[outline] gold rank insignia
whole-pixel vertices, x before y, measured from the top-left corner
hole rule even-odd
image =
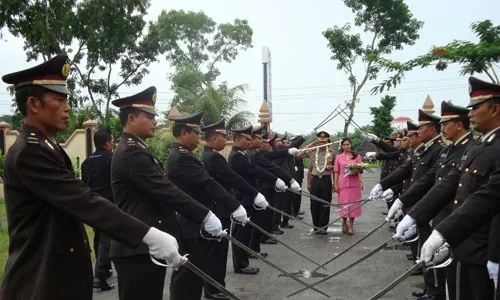
[[[69,60],[66,60],[65,64],[63,66],[61,71],[61,75],[64,77],[68,77],[70,72],[70,67]]]
[[[495,138],[496,134],[494,133],[488,138],[487,142],[489,143]]]
[[[463,145],[467,143],[469,140],[468,138],[464,140],[464,142],[463,140],[461,144]]]
[[[44,142],[53,150],[55,150],[51,143],[50,143],[46,138]]]
[[[152,97],[152,101],[154,105],[155,104],[157,99],[157,93],[156,90]]]

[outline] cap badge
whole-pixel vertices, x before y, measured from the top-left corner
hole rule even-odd
[[[157,92],[155,92],[152,97],[152,101],[154,105],[155,104],[157,99]]]
[[[66,60],[65,64],[63,66],[61,71],[61,75],[64,77],[68,77],[70,72],[70,67],[69,60]]]

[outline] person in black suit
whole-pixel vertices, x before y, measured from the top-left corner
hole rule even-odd
[[[226,144],[226,136],[225,121],[222,119],[219,121],[201,128],[205,135],[206,144],[201,156],[201,160],[210,176],[211,176],[226,188],[226,191],[237,190],[254,200],[254,204],[264,208],[268,205],[264,196],[230,168],[226,160],[218,151],[222,151]],[[209,251],[208,264],[208,274],[220,283],[225,286],[226,269],[229,244],[228,240],[223,240],[213,246]],[[224,228],[229,228],[231,224],[230,216],[231,212],[223,205],[216,201],[216,214],[220,218]],[[205,283],[205,297],[209,299],[227,299],[227,296],[218,292],[212,285]],[[247,271],[253,272],[258,271],[251,267],[248,267]],[[265,256],[264,252],[259,254]]]
[[[114,203],[111,185],[111,168],[112,152],[114,148],[114,139],[111,130],[107,129],[98,129],[94,134],[94,143],[96,150],[93,154],[83,161],[81,168],[82,180],[90,187],[92,191],[97,193],[103,197]],[[94,229],[94,243],[96,262],[94,272],[95,281],[94,286],[104,291],[113,289],[113,285],[108,285],[107,280],[111,275],[111,261],[109,257],[110,241],[109,237],[102,234],[97,230]]]
[[[93,279],[89,243],[83,222],[132,249],[139,247],[158,259],[165,259],[173,266],[180,266],[182,261],[175,238],[125,213],[108,200],[92,192],[86,184],[75,176],[72,162],[64,150],[53,137],[67,127],[69,108],[66,80],[71,70],[67,54],[60,54],[37,66],[2,76],[3,82],[14,85],[16,105],[25,120],[19,135],[7,152],[4,167],[4,191],[10,244],[2,283],[0,287],[0,299],[60,299],[91,300],[93,295],[92,284]]]
[[[184,116],[179,116],[168,118],[174,122],[172,129],[175,140],[167,160],[168,177],[175,184],[194,199],[212,210],[216,210],[216,202],[218,208],[229,212],[231,217],[244,225],[248,220],[245,208],[219,183],[209,174],[201,161],[191,153],[199,145],[200,123],[203,113],[199,112]],[[200,234],[199,226],[181,214],[178,218],[182,238],[181,253],[189,254],[190,261],[204,271],[208,270],[209,253],[217,242],[208,240]],[[173,272],[170,296],[173,299],[193,300],[201,298],[203,280],[186,268],[182,268]],[[205,294],[207,299],[228,299],[224,294],[217,293]],[[265,200],[260,205],[266,204]]]
[[[231,168],[254,187],[256,187],[257,179],[261,180],[270,185],[273,183],[278,190],[283,191],[287,188],[286,184],[275,175],[251,163],[244,151],[250,146],[251,139],[251,135],[253,127],[250,126],[242,129],[233,129],[233,147],[228,159],[228,163]],[[235,273],[252,274],[256,274],[260,269],[254,268],[255,272],[246,272],[249,265],[249,254],[233,244],[233,264]],[[247,246],[249,246],[252,228],[235,223],[233,223],[232,230],[233,237]],[[254,212],[253,201],[246,193],[236,190],[234,195],[246,209],[251,218]]]
[[[155,118],[156,114],[154,107],[156,96],[156,87],[151,87],[139,93],[125,98],[115,100],[111,103],[120,108],[120,118],[123,128],[120,142],[113,156],[111,176],[114,199],[120,208],[149,224],[153,224],[170,233],[181,241],[176,213],[181,214],[196,224],[202,224],[202,228],[214,237],[222,235],[222,226],[219,219],[207,208],[184,192],[171,182],[165,175],[165,171],[162,165],[154,156],[144,140],[154,135],[156,122]],[[149,299],[162,299],[165,279],[166,269],[153,263],[144,248],[140,247],[135,250],[126,249],[121,244],[111,241],[111,255],[118,274],[119,300]],[[189,286],[175,286],[175,282],[171,281],[171,291],[184,287],[186,295],[191,291]]]

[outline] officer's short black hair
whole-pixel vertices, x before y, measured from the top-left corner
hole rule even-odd
[[[125,107],[127,108],[120,109],[119,114],[120,124],[121,122],[122,127],[124,127],[126,126],[129,114],[133,114],[136,118],[141,112],[142,111],[138,109],[133,107]]]
[[[488,100],[488,102],[489,107],[490,107],[496,104],[500,104],[500,98],[496,97],[494,97]]]
[[[441,131],[440,125],[439,123],[431,122],[432,123],[427,124],[431,127],[435,129],[436,133],[438,133],[438,135]]]
[[[204,140],[207,141],[209,140],[214,136],[218,135],[220,133],[214,132],[208,132],[204,134]]]
[[[27,115],[27,101],[30,96],[32,96],[38,99],[39,99],[43,106],[43,99],[45,95],[49,91],[41,86],[33,85],[29,85],[27,86],[26,86],[16,90],[15,97],[16,104],[19,111],[22,115],[23,117]]]
[[[465,130],[469,130],[470,128],[470,119],[467,117],[458,117],[460,118],[452,119],[451,122],[461,123]]]
[[[106,143],[112,140],[112,133],[110,129],[104,128],[100,128],[102,129],[98,129],[94,134],[94,144],[96,149],[98,149],[103,148]]]
[[[180,124],[176,124],[178,125],[174,125],[172,129],[172,133],[174,137],[179,137],[181,134],[182,130],[187,131],[185,132],[189,133],[195,130],[189,126],[184,125]]]

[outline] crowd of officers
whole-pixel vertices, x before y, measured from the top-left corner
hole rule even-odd
[[[412,251],[408,258],[428,267],[442,264],[446,259],[452,259],[451,264],[432,269],[424,268],[418,274],[423,274],[424,290],[411,292],[418,300],[449,299],[485,300],[499,298],[497,286],[500,260],[500,197],[500,86],[470,76],[469,81],[470,101],[466,108],[445,101],[441,102],[441,118],[419,110],[418,124],[407,122],[408,131],[403,135],[396,136],[396,148],[373,134],[365,134],[366,140],[371,141],[384,151],[380,153],[368,152],[368,158],[392,161],[390,165],[384,162],[387,172],[383,172],[380,182],[371,190],[370,199],[386,199],[389,209],[386,219],[395,221],[397,225],[394,238],[403,241],[418,241],[410,243]]]
[[[170,299],[200,299],[203,293],[208,300],[229,298],[183,265],[187,260],[224,286],[229,243],[224,237],[228,229],[231,236],[263,257],[269,255],[260,249],[260,244],[277,244],[276,240],[248,225],[250,220],[272,234],[284,234],[283,228],[293,228],[288,218],[279,211],[300,219],[301,184],[304,178],[303,152],[298,150],[304,139],[299,136],[289,141],[276,135],[269,137],[264,128],[249,127],[232,130],[233,146],[227,160],[218,152],[225,148],[227,136],[224,120],[211,124],[201,124],[202,113],[171,117],[172,131],[175,141],[168,155],[166,168],[152,153],[144,139],[154,136],[157,122],[155,117],[156,88],[152,87],[132,96],[111,101],[118,109],[123,132],[116,148],[111,130],[99,129],[94,136],[96,151],[82,163],[82,180],[76,178],[71,160],[55,140],[54,135],[65,129],[69,116],[67,79],[70,69],[67,55],[61,54],[40,65],[3,76],[3,81],[14,86],[17,106],[25,120],[18,137],[7,153],[4,179],[5,195],[10,243],[4,278],[0,291],[0,299],[92,299],[92,288],[113,289],[106,281],[111,275],[111,260],[117,272],[119,298],[123,300],[140,299],[162,299],[167,265],[174,268],[170,282]],[[253,275],[260,270],[250,265],[251,254],[233,244],[233,265],[235,273]],[[97,259],[93,277],[90,259],[90,248],[83,222],[95,230],[94,248]],[[202,133],[206,142],[200,159],[191,152],[198,147]],[[325,212],[317,209],[313,215],[325,222]],[[278,213],[266,209],[271,204]]]

